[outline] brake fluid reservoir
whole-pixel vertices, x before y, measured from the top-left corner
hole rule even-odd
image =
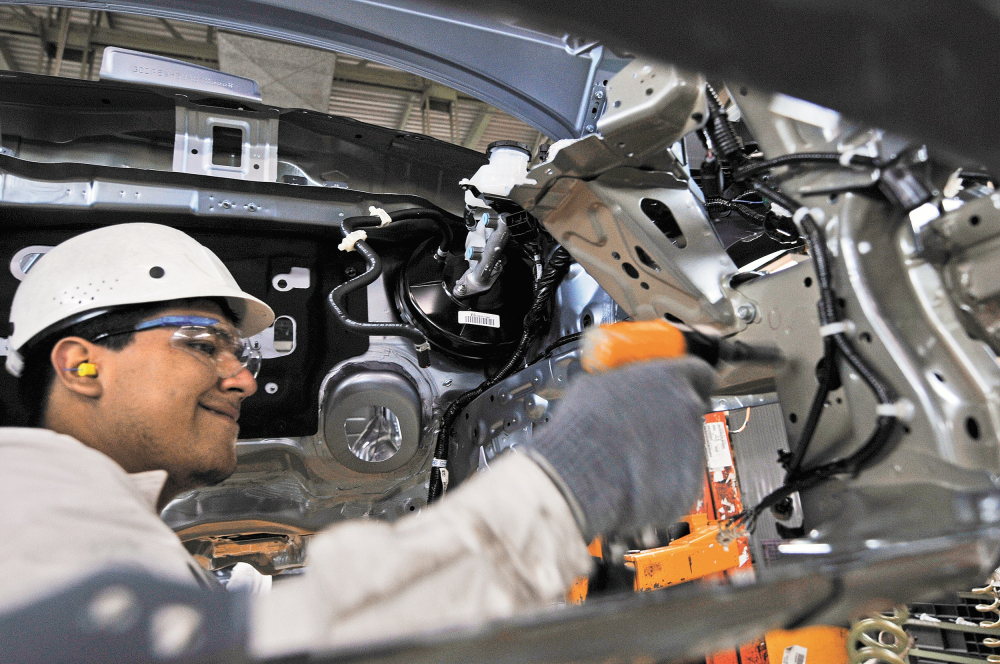
[[[535,180],[527,178],[528,163],[532,153],[526,144],[513,141],[495,141],[488,146],[489,163],[481,166],[472,178],[463,179],[459,185],[470,185],[483,194],[506,197],[514,186],[522,184],[536,184]],[[470,207],[488,207],[485,202],[467,189],[465,196],[466,205]]]

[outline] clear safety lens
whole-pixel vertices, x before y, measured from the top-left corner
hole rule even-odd
[[[259,350],[253,348],[249,341],[240,337],[234,333],[217,326],[182,326],[174,333],[170,340],[170,345],[194,356],[212,366],[222,378],[231,378],[246,368],[255,379],[261,367],[261,356]]]

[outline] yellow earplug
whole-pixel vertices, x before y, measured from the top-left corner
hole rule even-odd
[[[76,367],[71,367],[64,370],[68,371],[72,371],[77,373],[79,377],[97,376],[97,369],[95,364],[85,362]]]

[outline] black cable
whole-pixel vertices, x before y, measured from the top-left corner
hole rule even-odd
[[[867,467],[891,443],[898,419],[893,415],[878,415],[874,432],[859,449],[847,457],[804,470],[800,466],[813,436],[830,386],[830,377],[838,357],[843,357],[864,380],[881,404],[893,404],[896,398],[895,390],[857,352],[845,334],[840,332],[824,337],[824,370],[804,429],[789,463],[784,485],[761,500],[757,506],[740,514],[734,519],[734,523],[741,523],[751,533],[761,512],[796,492],[809,489],[837,474],[848,473],[855,476]],[[839,322],[825,233],[809,212],[803,214],[801,222],[810,254],[813,259],[820,295],[818,309],[821,326]],[[797,201],[764,183],[756,180],[750,183],[756,192],[791,211],[797,211],[803,207]]]
[[[442,415],[440,424],[437,434],[428,495],[428,504],[435,502],[443,493],[440,469],[446,466],[448,460],[451,430],[457,417],[464,408],[484,392],[506,378],[520,368],[528,349],[546,318],[551,300],[559,283],[568,270],[573,257],[560,245],[553,252],[540,276],[536,279],[532,304],[524,318],[522,333],[517,347],[512,355],[501,369],[474,389],[462,394],[451,403]]]
[[[795,492],[813,487],[836,474],[847,472],[856,475],[881,453],[891,441],[897,420],[895,416],[878,416],[874,432],[861,448],[849,456],[811,469],[801,470],[801,464],[813,436],[830,388],[832,375],[838,356],[842,356],[862,377],[875,394],[880,404],[892,404],[895,399],[894,390],[858,354],[844,332],[824,337],[824,366],[803,432],[789,463],[784,485],[765,498],[755,507],[737,516],[733,523],[744,522],[751,532],[760,513]],[[840,162],[842,155],[838,153],[804,153],[788,155],[764,162],[746,164],[747,158],[743,155],[733,129],[713,88],[706,84],[709,113],[708,129],[712,140],[734,169],[734,179],[740,181],[776,167],[796,163],[819,162]],[[821,297],[818,307],[821,325],[839,322],[824,232],[808,212],[803,215],[801,222],[808,250],[813,259]],[[804,207],[792,198],[758,180],[750,180],[751,187],[758,193],[794,213]],[[880,166],[876,160],[856,154],[849,162],[857,165]],[[777,218],[768,217],[765,225],[770,222],[776,231],[791,238],[799,236],[774,225]]]
[[[799,471],[810,441],[814,434],[831,388],[832,379],[835,369],[827,359],[835,357],[834,341],[828,337],[824,339],[824,359],[822,363],[823,369],[819,378],[819,387],[816,392],[807,418],[795,449],[786,468],[786,477],[794,477]]]
[[[750,221],[759,224],[762,230],[771,240],[784,245],[800,245],[799,233],[783,229],[779,225],[783,219],[769,211],[763,213],[755,211],[746,204],[721,198],[706,198],[705,205],[706,209],[710,211],[714,209],[734,210],[738,212]]]
[[[379,256],[362,239],[354,243],[354,249],[366,260],[366,270],[361,274],[337,286],[329,293],[328,304],[341,325],[350,331],[365,336],[399,336],[413,340],[420,367],[430,367],[429,343],[426,337],[414,326],[402,323],[372,322],[358,321],[350,317],[346,310],[345,299],[351,293],[366,287],[378,279],[382,272],[382,265]],[[382,221],[377,217],[354,217],[343,220],[341,229],[344,236],[360,228],[379,225]]]
[[[725,112],[715,90],[711,85],[706,83],[707,100],[709,109],[708,131],[717,150],[732,166],[739,166],[746,158],[734,129]]]
[[[990,173],[972,171],[960,170],[958,174],[959,178],[973,181],[986,183],[991,182],[996,182],[996,178],[989,174]]]
[[[454,236],[453,224],[461,225],[464,229],[464,223],[457,217],[451,220],[438,210],[426,208],[409,208],[397,211],[388,214],[394,222],[408,220],[430,220],[436,224],[442,234],[442,242],[438,249],[439,255],[446,254],[451,248]]]
[[[840,164],[844,154],[836,153],[812,152],[814,153],[796,153],[784,155],[768,160],[749,163],[734,170],[733,176],[736,181],[742,181],[775,168],[792,164],[807,163],[825,163]],[[854,154],[849,159],[851,165],[873,167],[879,166],[876,159],[865,155]]]
[[[454,227],[464,227],[464,223],[457,217],[450,217],[438,210],[427,208],[408,208],[388,213],[393,223],[383,226],[381,218],[376,216],[362,216],[354,217],[343,220],[342,227],[345,235],[350,232],[359,228],[365,228],[377,234],[390,233],[398,228],[397,224],[410,221],[429,221],[435,224],[443,237],[438,249],[438,255],[442,256],[450,250],[454,237]]]
[[[748,219],[762,225],[768,220],[766,214],[755,211],[746,204],[728,200],[723,198],[707,198],[705,202],[705,207],[709,210],[717,209],[735,210]]]
[[[538,361],[547,357],[556,349],[560,347],[579,340],[583,338],[585,332],[578,332],[563,336],[547,346],[547,347],[528,364],[533,364]]]

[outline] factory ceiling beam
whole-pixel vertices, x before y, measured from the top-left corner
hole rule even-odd
[[[402,131],[406,129],[415,106],[418,104],[422,106],[425,101],[423,95],[419,96],[414,95],[409,100],[397,125],[397,129]]]
[[[484,105],[479,114],[469,129],[465,138],[462,142],[463,147],[474,149],[476,148],[488,128],[494,114],[495,109],[491,107]]]
[[[429,83],[419,76],[400,71],[368,66],[366,62],[346,64],[342,60],[338,65],[335,73],[334,80],[354,83],[371,85],[384,88],[422,93]]]
[[[356,63],[346,63],[339,59],[334,77],[334,82],[343,82],[383,89],[411,92],[422,96],[432,85],[430,81],[419,76],[398,70],[392,70],[379,67],[371,66],[366,62]],[[457,99],[463,101],[480,101],[473,97],[459,93]]]
[[[55,58],[53,76],[59,76],[63,62],[68,38],[68,33],[70,25],[70,19],[72,11],[70,8],[59,8],[59,33]],[[86,50],[86,44],[81,50],[82,52]]]
[[[213,63],[218,62],[218,50],[215,44],[177,39],[165,39],[159,35],[141,33],[117,28],[95,27],[88,42],[89,25],[71,24],[68,29],[66,48],[81,51],[90,46],[96,47],[115,46],[183,59],[206,61]],[[0,34],[16,34],[38,37],[44,44],[50,40],[41,21],[29,23],[10,16],[0,27]]]
[[[7,70],[14,71],[18,71],[21,69],[6,39],[0,36],[0,59],[2,59],[2,67]]]
[[[168,20],[163,18],[159,18],[159,22],[166,28],[174,38],[181,41],[185,41],[184,38],[178,30]]]

